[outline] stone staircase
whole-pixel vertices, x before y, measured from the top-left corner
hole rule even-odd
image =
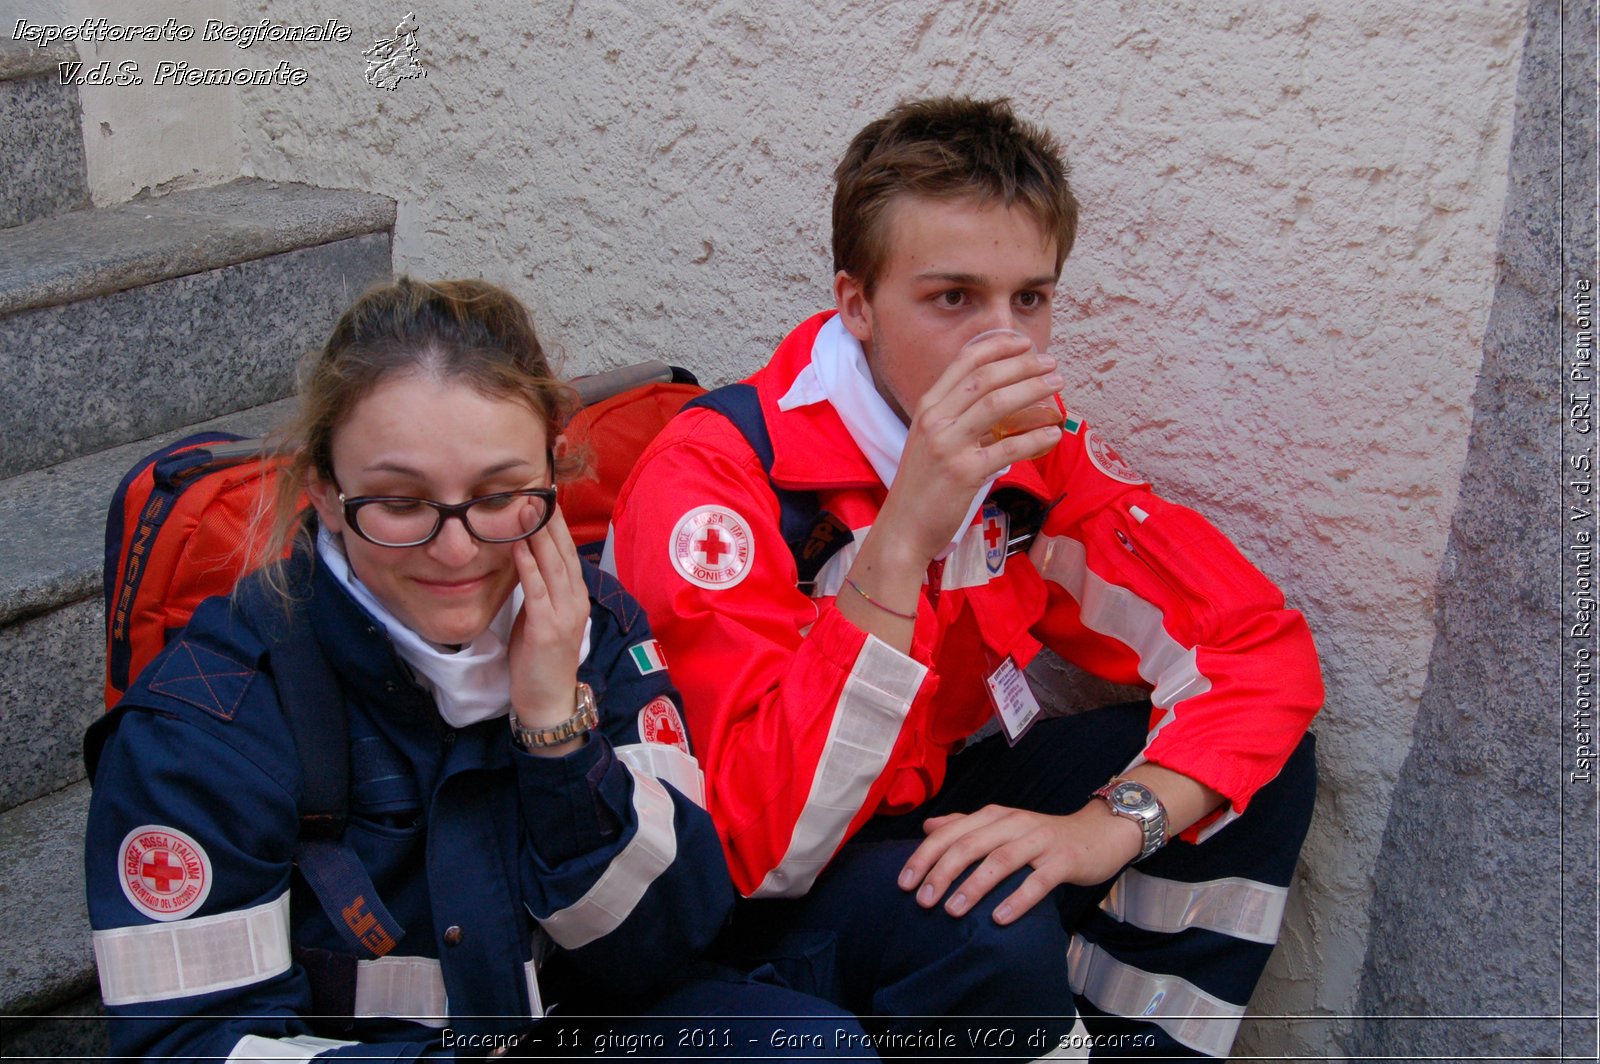
[[[73,56],[0,41],[0,126],[7,130],[7,151],[0,154],[0,710],[0,929],[0,1056],[89,1059],[107,1052],[84,898],[82,840],[89,793],[80,758],[82,730],[101,713],[104,662],[103,533],[109,497],[129,465],[164,442],[203,428],[260,434],[286,416],[295,361],[325,338],[339,312],[366,286],[390,275],[394,203],[378,196],[246,179],[98,209],[90,208],[77,90],[59,85],[56,64]]]

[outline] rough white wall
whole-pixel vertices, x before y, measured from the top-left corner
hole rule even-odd
[[[159,62],[188,63],[195,67],[238,67],[240,53],[225,42],[204,42],[207,20],[233,21],[231,0],[140,0],[136,3],[106,3],[101,0],[0,0],[0,33],[11,38],[20,18],[33,25],[82,26],[86,19],[104,18],[120,26],[163,26],[170,19],[175,26],[195,29],[191,41],[73,41],[86,72],[105,62],[112,77],[141,78],[142,84],[84,85],[80,88],[87,173],[92,201],[100,206],[124,202],[146,190],[167,191],[230,180],[240,175],[237,92],[231,88],[156,83]]]
[[[579,371],[656,355],[687,364],[714,383],[752,370],[788,326],[826,302],[828,171],[852,133],[900,97],[937,92],[1006,94],[1065,139],[1086,208],[1081,240],[1065,275],[1057,345],[1075,368],[1069,393],[1167,493],[1212,515],[1310,616],[1324,657],[1330,700],[1319,726],[1323,790],[1282,947],[1255,1002],[1258,1014],[1333,1017],[1350,1012],[1365,947],[1370,877],[1398,767],[1406,752],[1432,637],[1431,600],[1465,450],[1470,398],[1491,291],[1525,0],[1442,4],[1372,0],[971,3],[582,0],[481,0],[417,10],[426,76],[385,92],[365,84],[360,51],[407,13],[405,3],[233,2],[234,18],[307,24],[338,16],[356,31],[347,45],[256,45],[251,60],[265,67],[284,58],[311,71],[304,87],[237,90],[242,173],[380,192],[399,200],[396,265],[422,275],[482,274],[522,294]],[[1322,1054],[1335,1046],[1342,1021],[1247,1024],[1239,1052]]]

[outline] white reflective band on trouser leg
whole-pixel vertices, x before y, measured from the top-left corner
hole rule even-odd
[[[1072,1031],[1052,1050],[1035,1059],[1039,1061],[1069,1061],[1090,1059],[1091,1037],[1080,1015],[1075,1021]]]
[[[837,701],[821,758],[786,854],[753,893],[751,897],[797,897],[805,894],[843,840],[847,827],[865,801],[870,788],[884,768],[928,668],[869,634]]]
[[[440,961],[424,957],[390,957],[358,961],[353,1017],[360,1019],[383,1018],[403,1019],[421,1025],[441,1029],[448,1026],[449,1008]],[[544,1015],[536,976],[537,961],[531,959],[523,965],[530,1006],[530,1018],[537,1019]]]
[[[1218,1058],[1226,1058],[1246,1009],[1215,997],[1177,976],[1146,972],[1119,961],[1079,935],[1074,935],[1068,949],[1069,978],[1074,992],[1085,997],[1104,1012],[1133,1020],[1143,1020],[1156,1024],[1179,1043],[1201,1053]]]
[[[675,746],[654,742],[645,742],[616,747],[615,752],[630,768],[669,784],[700,807],[705,808],[703,773],[696,759]]]
[[[1150,931],[1174,933],[1195,927],[1258,943],[1276,944],[1288,893],[1288,889],[1237,877],[1190,883],[1155,877],[1128,867],[1115,882],[1100,907],[1112,917]]]
[[[286,1061],[309,1060],[331,1049],[360,1043],[334,1040],[307,1035],[281,1039],[272,1039],[254,1035],[247,1035],[238,1042],[226,1060],[231,1064],[247,1064],[258,1061]]]
[[[628,765],[633,778],[633,804],[637,827],[633,837],[585,894],[571,905],[538,922],[556,943],[567,949],[578,949],[612,932],[629,916],[654,881],[675,860],[677,843],[674,827],[674,805],[664,786],[652,776]]]
[[[93,931],[92,937],[104,1003],[116,1006],[185,997],[241,987],[270,979],[288,970],[291,964],[288,933],[289,893],[285,892],[278,899],[249,909],[167,923]]]
[[[439,1028],[446,1026],[448,1011],[447,997],[439,961],[424,957],[387,957],[358,961],[353,1014],[354,1018],[402,1018],[427,1026]]]

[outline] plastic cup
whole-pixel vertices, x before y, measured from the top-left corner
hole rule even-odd
[[[1054,393],[1000,419],[990,429],[991,438],[997,443],[1010,436],[1018,435],[1053,424],[1064,429],[1068,415],[1064,403],[1059,394]],[[966,347],[996,335],[1012,335],[1027,339],[1026,335],[1010,329],[991,329],[979,334],[968,341]],[[1026,457],[1030,460],[1040,458],[1055,448],[1053,444]]]

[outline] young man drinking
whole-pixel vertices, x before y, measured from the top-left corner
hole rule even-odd
[[[617,503],[610,561],[647,612],[684,697],[689,729],[706,767],[708,801],[746,905],[736,919],[744,948],[789,980],[864,1015],[888,1052],[1071,1054],[1092,1042],[1109,1056],[1225,1056],[1274,940],[1314,795],[1314,766],[1307,726],[1323,700],[1317,657],[1303,617],[1200,515],[1164,499],[1057,395],[1065,382],[1049,351],[1058,276],[1075,238],[1078,208],[1057,143],[999,101],[935,99],[903,104],[859,132],[838,167],[833,212],[834,308],[798,325],[759,372],[680,415],[642,457]],[[1149,702],[1044,719],[1021,671],[1044,645],[1096,675],[1149,688]],[[1009,1017],[998,1034],[974,1017]]]

